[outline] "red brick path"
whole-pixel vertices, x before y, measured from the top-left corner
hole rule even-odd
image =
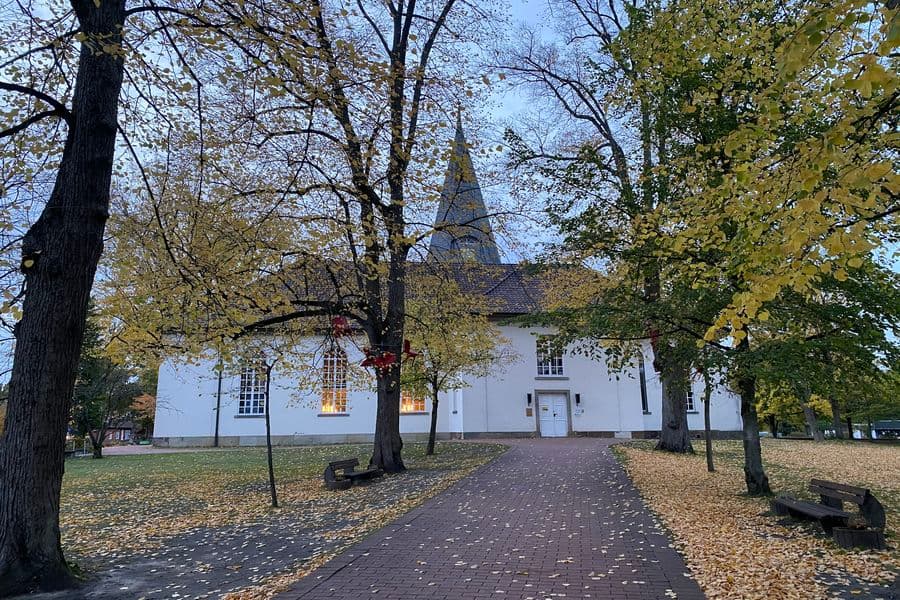
[[[279,596],[280,600],[358,599],[426,600],[494,599],[498,600],[615,599],[700,599],[704,596],[690,576],[682,558],[669,543],[608,448],[608,441],[586,438],[509,441],[513,447],[496,461],[382,529],[300,581],[291,590]]]

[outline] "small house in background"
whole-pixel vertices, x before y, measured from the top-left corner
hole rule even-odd
[[[896,420],[884,420],[873,422],[872,429],[873,438],[878,439],[900,439],[900,419]]]
[[[131,442],[134,436],[134,432],[135,426],[133,422],[129,420],[123,420],[109,426],[106,431],[105,440],[108,442]]]

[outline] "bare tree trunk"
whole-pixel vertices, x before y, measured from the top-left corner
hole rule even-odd
[[[429,437],[427,446],[426,455],[433,455],[434,453],[436,438],[436,432],[438,408],[439,399],[437,390],[432,390],[432,411],[430,423]]]
[[[390,473],[402,472],[406,469],[401,456],[403,444],[399,431],[400,403],[400,391],[399,365],[395,363],[388,369],[376,369],[376,376],[378,396],[373,454],[369,466],[376,466]],[[401,346],[397,345],[397,356]]]
[[[115,49],[121,42],[125,13],[125,0],[71,0],[85,39],[81,47],[66,141],[53,191],[42,213],[23,239],[22,248],[26,292],[21,319],[15,329],[16,341],[10,387],[6,432],[0,441],[0,597],[30,590],[60,589],[74,583],[60,546],[59,507],[67,424],[91,289],[103,242],[117,130],[117,107],[124,69],[122,56],[97,50],[97,40]]]
[[[844,439],[843,426],[839,403],[834,397],[829,397],[829,402],[832,412],[832,421],[836,439]]]
[[[710,406],[710,401],[712,390],[712,383],[708,373],[705,369],[703,372],[704,386],[704,423],[705,445],[707,468],[708,472],[715,472],[713,459]]]
[[[662,403],[660,439],[656,446],[656,450],[661,450],[679,453],[693,453],[687,421],[686,408],[686,392],[689,381],[687,369],[671,363],[669,358],[664,356],[665,350],[661,348],[657,353],[654,363],[660,373],[660,378],[662,390]]]
[[[774,414],[770,414],[767,418],[770,430],[772,434],[773,438],[778,438],[777,419]]]
[[[848,435],[848,439],[853,440],[854,438],[854,433],[852,419],[850,415],[849,414],[846,418],[847,431]]]
[[[103,458],[102,450],[105,439],[106,432],[105,428],[98,431],[98,435],[95,437],[93,433],[89,431],[88,433],[88,437],[91,443],[92,449],[92,458],[97,459]]]
[[[743,426],[744,471],[747,490],[750,496],[767,495],[772,493],[767,476],[764,470],[761,453],[761,447],[755,395],[756,387],[755,377],[749,376],[744,376],[737,381],[741,399],[741,414]]]
[[[268,477],[271,499],[271,506],[278,509],[278,503],[273,460],[273,456],[271,439],[270,410],[271,401],[270,388],[271,375],[273,364],[266,364],[265,403],[265,417],[266,439],[267,453],[268,473]]]
[[[818,418],[814,410],[806,401],[802,401],[802,406],[804,417],[808,428],[809,428],[811,435],[816,442],[820,442],[824,441],[824,433],[819,429]]]

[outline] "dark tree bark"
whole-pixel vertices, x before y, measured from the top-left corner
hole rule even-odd
[[[829,403],[832,410],[832,421],[836,439],[844,439],[843,425],[839,403],[835,397],[829,397]]]
[[[693,453],[686,413],[686,392],[689,380],[688,371],[673,359],[668,357],[664,348],[654,348],[655,355],[654,366],[659,371],[662,391],[661,430],[656,449],[678,453]]]
[[[10,387],[6,433],[0,440],[0,597],[36,589],[47,590],[63,588],[74,583],[60,546],[59,509],[66,429],[92,284],[103,244],[117,129],[117,107],[124,69],[123,59],[95,48],[98,38],[106,45],[120,45],[125,15],[125,0],[71,0],[86,41],[81,46],[67,137],[53,191],[42,213],[23,239],[22,249],[26,291],[21,320],[15,328],[16,341]]]
[[[91,443],[92,451],[92,458],[97,459],[102,459],[103,457],[102,451],[106,433],[106,429],[104,428],[99,430],[96,437],[93,432],[88,432],[88,437]]]
[[[800,390],[800,401],[807,427],[810,431],[810,434],[816,442],[820,442],[824,441],[824,435],[819,427],[818,418],[815,411],[812,406],[809,405],[810,394],[808,390],[804,388]]]
[[[432,391],[432,409],[428,442],[426,451],[426,455],[433,455],[436,441],[436,431],[439,399],[437,388],[437,385],[435,385]]]
[[[391,262],[388,281],[386,314],[383,320],[377,319],[381,314],[377,312],[372,316],[381,325],[369,334],[369,340],[373,347],[384,353],[393,355],[395,361],[386,368],[376,368],[377,404],[373,454],[370,460],[370,466],[376,466],[389,473],[397,473],[406,470],[402,457],[403,442],[400,435],[401,365],[403,334],[405,324],[406,294],[405,279],[408,248],[400,241],[405,227],[401,210],[402,202],[397,201],[394,207],[384,210],[389,216]],[[381,293],[379,285],[374,279],[369,285],[367,296],[370,308],[380,306]],[[392,186],[392,198],[402,198],[402,182],[395,182]]]
[[[773,438],[778,438],[777,419],[774,414],[770,414],[767,418],[770,431],[772,434]]]
[[[390,473],[404,472],[405,468],[401,455],[403,444],[399,431],[400,403],[400,386],[399,369],[396,364],[387,369],[378,369],[376,375],[378,394],[373,454],[369,466],[376,466]]]
[[[712,382],[708,374],[704,369],[703,373],[704,385],[704,424],[705,446],[707,468],[708,472],[715,472],[713,457],[712,443],[710,405],[710,401],[712,390]]]
[[[753,496],[768,495],[772,493],[767,476],[763,467],[755,394],[756,390],[756,379],[751,376],[744,376],[737,381],[741,400],[741,414],[743,425],[743,440],[745,481],[748,493]]]
[[[278,509],[278,503],[273,460],[273,456],[271,440],[270,407],[271,402],[270,389],[271,374],[273,365],[266,363],[265,402],[265,419],[266,437],[267,455],[268,477],[271,499],[271,506]]]
[[[848,439],[853,440],[854,438],[853,426],[852,419],[850,415],[846,416],[847,434]]]

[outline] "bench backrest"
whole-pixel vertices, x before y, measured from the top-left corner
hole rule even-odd
[[[333,469],[351,469],[359,465],[359,460],[355,458],[353,459],[348,459],[330,462],[328,466]]]
[[[842,501],[843,502],[851,502],[861,507],[869,494],[868,489],[851,486],[839,483],[815,479],[811,479],[809,488],[812,493]]]

